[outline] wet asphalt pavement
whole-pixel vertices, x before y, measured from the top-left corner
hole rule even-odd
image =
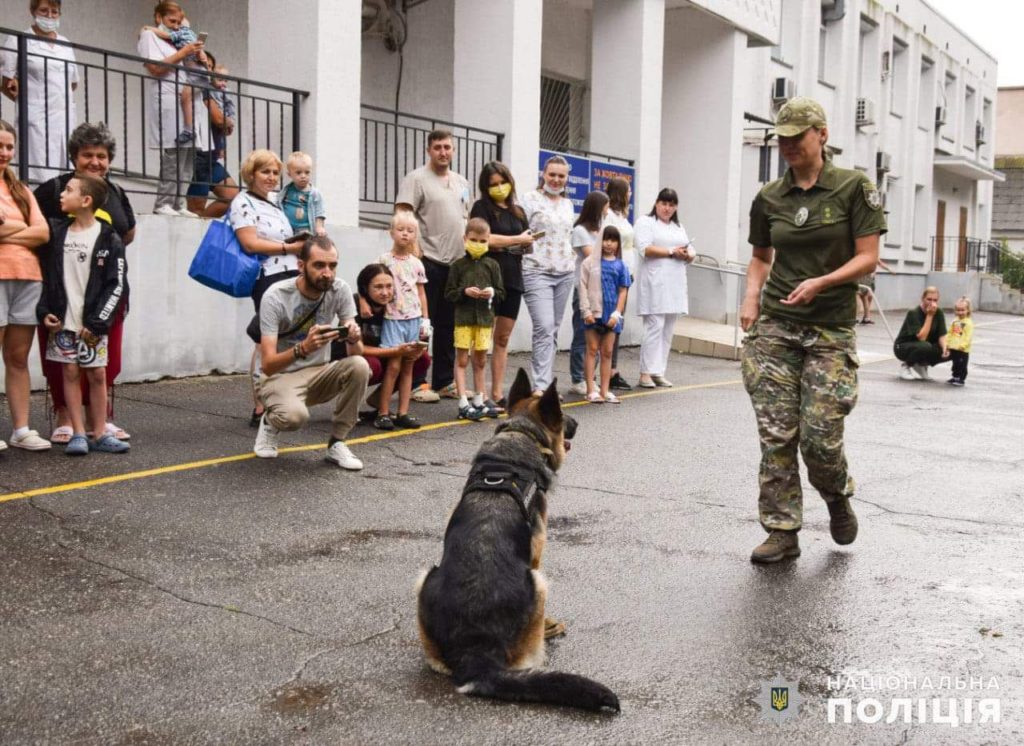
[[[901,382],[881,325],[862,332],[861,399],[847,423],[847,452],[857,484],[858,540],[839,548],[829,538],[826,508],[807,483],[801,558],[771,567],[752,566],[748,553],[764,537],[756,516],[758,446],[751,410],[735,363],[673,354],[668,375],[677,387],[610,405],[574,407],[580,429],[550,504],[548,613],[568,623],[568,636],[549,643],[549,668],[588,675],[612,687],[622,699],[622,714],[610,716],[468,699],[424,665],[416,634],[413,582],[439,556],[444,523],[461,490],[471,457],[494,424],[455,425],[363,442],[378,431],[356,428],[352,450],[367,463],[363,473],[345,473],[324,461],[321,447],[287,453],[274,461],[252,460],[245,378],[217,377],[118,387],[117,421],[133,432],[131,455],[80,458],[6,451],[0,463],[0,743],[405,743],[1020,744],[1024,735],[1024,318],[976,313],[978,327],[967,387],[947,387],[948,367],[937,369],[934,382]],[[329,411],[319,407],[309,428],[283,439],[294,447],[326,442]],[[791,688],[790,706],[773,716],[762,690],[776,675]],[[175,465],[194,467],[72,489],[45,488]],[[853,723],[828,723],[829,695],[853,699]],[[446,423],[456,410],[451,401],[414,407],[424,420]],[[973,723],[932,723],[935,697],[943,712],[973,708]],[[980,698],[998,699],[1000,722],[978,722]],[[623,350],[623,370],[635,381],[638,350]],[[881,681],[910,681],[910,690],[863,690]],[[858,722],[857,702],[869,721],[876,710],[871,698],[882,703],[881,723]],[[41,397],[35,398],[35,427],[46,430]],[[985,688],[959,691],[938,687],[956,681]],[[894,699],[912,699],[911,723]],[[232,456],[243,458],[199,467],[193,462]],[[557,360],[566,382],[567,357]],[[926,698],[925,723],[916,708]]]

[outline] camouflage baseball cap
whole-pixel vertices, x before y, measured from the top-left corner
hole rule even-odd
[[[802,133],[811,127],[823,127],[827,125],[825,113],[820,104],[812,99],[804,97],[796,97],[789,100],[780,110],[777,116],[775,126],[775,134],[779,136],[792,137]]]

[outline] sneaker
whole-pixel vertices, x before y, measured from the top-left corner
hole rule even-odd
[[[470,404],[459,408],[457,419],[464,419],[474,421],[478,421],[484,416],[482,408],[478,408]]]
[[[88,450],[106,453],[117,454],[125,453],[131,449],[129,444],[116,438],[108,433],[104,434],[93,440],[88,441]]]
[[[587,392],[587,387],[585,382],[582,381],[578,382],[574,382],[569,386],[568,391],[569,393],[582,396],[585,396]]]
[[[858,522],[848,499],[826,503],[830,514],[830,532],[833,539],[839,545],[849,545],[855,540],[858,530]]]
[[[453,382],[434,392],[439,398],[460,399],[456,386],[454,382]]]
[[[396,428],[407,429],[418,429],[421,427],[421,423],[416,417],[407,413],[405,414],[401,414],[394,418],[393,422]]]
[[[611,389],[627,391],[632,390],[632,386],[618,373],[615,373],[610,380],[610,387]]]
[[[84,456],[88,454],[89,450],[89,446],[88,441],[84,434],[73,434],[65,447],[65,454],[69,456]]]
[[[435,403],[439,401],[441,397],[438,393],[432,390],[428,384],[424,383],[413,391],[411,396],[413,400],[422,403]]]
[[[1,452],[7,449],[7,443],[2,440],[0,440],[0,452]]]
[[[796,531],[772,530],[764,541],[753,550],[750,561],[757,563],[774,563],[788,557],[796,557],[800,555],[800,550]]]
[[[199,219],[201,217],[195,213],[190,211],[186,208],[182,208],[178,210],[177,209],[176,214],[182,217],[189,218]]]
[[[965,381],[962,379],[953,379],[949,382],[954,386],[962,387],[965,385]]]
[[[899,379],[906,381],[911,381],[920,380],[919,377],[914,370],[907,364],[902,364],[899,374]]]
[[[638,383],[638,387],[652,389],[657,387],[657,384],[653,380],[649,379],[645,379],[641,378]]]
[[[162,205],[153,209],[153,214],[157,215],[178,217],[179,215],[178,211],[169,205]]]
[[[192,141],[195,139],[195,134],[190,128],[185,128],[180,131],[175,139],[175,143],[179,145],[183,145]]]
[[[481,409],[483,413],[483,418],[497,418],[505,411],[496,405],[494,401],[488,399],[484,401]]]
[[[913,369],[917,376],[922,380],[930,380],[930,374],[928,366],[922,365],[914,365]]]
[[[669,381],[661,375],[652,375],[651,378],[656,387],[663,387],[667,388],[673,386],[673,383]]]
[[[347,470],[357,471],[363,469],[363,462],[354,456],[344,442],[338,440],[327,449],[326,460],[330,461]]]
[[[19,439],[12,434],[9,441],[11,447],[32,451],[41,451],[48,450],[53,446],[50,442],[40,437],[37,431],[30,430],[21,437]]]
[[[268,423],[266,414],[264,414],[260,422],[253,450],[256,456],[260,458],[276,458],[278,455],[278,439],[279,431]]]

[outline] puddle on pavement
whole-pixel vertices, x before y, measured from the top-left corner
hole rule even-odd
[[[557,542],[574,546],[580,546],[592,544],[589,534],[583,529],[586,525],[596,522],[597,517],[593,515],[558,515],[556,516],[549,516],[547,526],[548,535],[549,539]]]
[[[310,715],[318,710],[329,709],[329,701],[334,690],[331,685],[321,684],[296,684],[276,689],[272,694],[272,699],[266,707],[277,714],[289,716]]]

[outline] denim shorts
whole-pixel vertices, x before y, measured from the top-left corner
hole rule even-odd
[[[218,185],[229,179],[229,174],[223,164],[214,158],[214,151],[196,151],[193,180],[187,191],[187,196],[198,197],[208,196],[212,185]]]
[[[42,293],[42,282],[30,280],[0,280],[0,327],[11,325],[35,326],[39,323],[35,312]]]
[[[417,317],[412,319],[384,319],[381,332],[381,348],[387,348],[397,347],[403,344],[416,342],[419,338],[421,318]]]

